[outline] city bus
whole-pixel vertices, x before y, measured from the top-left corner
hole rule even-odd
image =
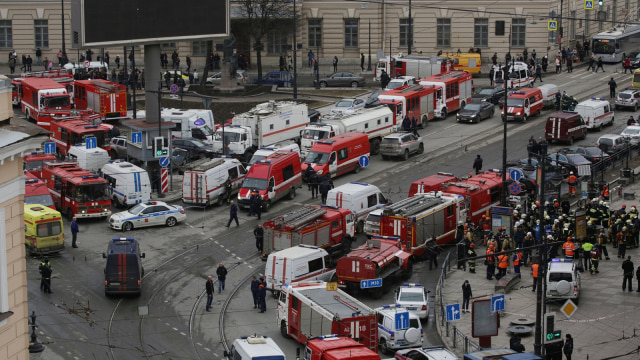
[[[596,58],[602,57],[603,63],[617,63],[623,61],[623,54],[628,54],[632,51],[637,51],[640,47],[640,25],[624,28],[614,28],[607,31],[596,34],[593,38],[592,51]]]

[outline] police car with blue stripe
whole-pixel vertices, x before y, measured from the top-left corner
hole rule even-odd
[[[416,314],[408,311],[408,309],[397,304],[392,305],[385,305],[375,309],[377,317],[379,341],[379,346],[382,353],[388,355],[393,354],[397,349],[422,347],[424,338],[423,329],[420,320]]]
[[[164,202],[158,201],[151,201],[138,204],[128,210],[111,215],[109,219],[109,225],[112,229],[129,231],[135,228],[160,225],[165,225],[169,227],[174,227],[177,223],[186,219],[186,215],[183,207],[176,205],[170,205]]]

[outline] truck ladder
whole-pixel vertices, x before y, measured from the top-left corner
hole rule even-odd
[[[443,201],[441,198],[438,197],[434,198],[423,198],[423,201],[414,205],[410,207],[404,208],[397,212],[398,215],[404,216],[413,215],[438,205],[442,203]]]
[[[401,211],[405,208],[411,207],[419,203],[424,200],[424,195],[420,194],[421,195],[416,195],[402,200],[387,206],[384,210],[385,213],[389,213],[393,215]]]
[[[195,171],[204,172],[217,166],[224,164],[224,159],[222,158],[216,158],[212,159],[209,159],[208,161],[201,163],[194,164],[193,168],[192,166],[192,171]]]
[[[407,87],[398,91],[400,93],[404,93],[412,91],[417,91],[422,89],[423,87],[423,86],[418,84],[414,84]]]
[[[93,85],[102,90],[112,93],[120,90],[119,87],[113,84],[104,83],[100,82],[93,82]]]
[[[324,215],[327,211],[321,208],[307,207],[303,207],[303,208],[293,211],[287,214],[281,215],[272,220],[276,226],[287,225],[296,228],[315,220],[319,218]]]

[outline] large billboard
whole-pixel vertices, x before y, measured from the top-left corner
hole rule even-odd
[[[146,44],[205,39],[228,36],[230,31],[229,8],[229,0],[90,0],[72,0],[72,15],[73,47],[102,47],[120,45]]]

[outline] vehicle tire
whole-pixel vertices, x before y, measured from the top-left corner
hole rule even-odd
[[[357,81],[353,81],[352,83],[351,81],[351,86],[352,88],[356,88],[358,87],[358,83]]]
[[[526,114],[523,116],[523,118],[522,122],[525,123],[527,122],[528,118]]]
[[[265,202],[263,202],[262,207],[263,212],[268,212],[270,207],[270,200],[269,200]]]
[[[381,352],[385,355],[389,355],[393,354],[393,350],[388,347],[385,339],[384,338],[380,338],[379,343],[380,352]]]
[[[26,109],[26,114],[25,112],[26,119],[27,121],[31,120],[30,111],[29,109]]]
[[[289,191],[288,198],[290,200],[294,200],[296,196],[296,192],[295,187],[291,187]]]
[[[132,231],[134,227],[132,223],[130,222],[125,222],[122,227],[122,229],[125,233],[127,231]]]
[[[166,225],[169,227],[173,227],[177,224],[177,220],[173,217],[169,217],[166,221]]]
[[[596,131],[601,132],[603,128],[603,124],[602,123],[598,126],[598,130]]]
[[[421,121],[420,128],[425,128],[425,127],[428,123],[429,120],[428,117],[429,116],[423,115]]]
[[[289,338],[289,336],[287,330],[287,326],[285,321],[281,321],[280,329],[281,335],[285,338]]]
[[[442,119],[446,119],[446,118],[448,114],[447,108],[444,108],[442,112]]]
[[[409,151],[408,149],[406,150],[405,151],[403,155],[403,160],[408,160],[409,156]]]
[[[224,204],[224,197],[223,195],[219,195],[216,203],[217,203],[218,206],[223,206]]]
[[[613,117],[612,116],[611,122],[608,124],[612,126],[614,123],[615,118]]]
[[[634,111],[637,112],[638,110],[638,106],[637,101],[634,105]]]
[[[581,139],[581,140],[585,140],[587,137],[587,131],[585,131],[582,136]]]
[[[424,152],[424,146],[422,143],[419,145],[418,154],[423,154]]]
[[[355,166],[354,171],[355,174],[358,174],[360,172],[361,168],[360,164],[358,162]]]
[[[382,155],[382,159],[384,160],[388,160],[388,156],[384,155]]]
[[[328,84],[325,82],[320,82],[320,87],[322,88],[326,88]]]
[[[376,139],[378,138],[372,140],[370,146],[371,144],[370,151],[371,155],[378,155],[380,152],[380,139]]]
[[[574,141],[574,138],[573,137],[569,137],[568,142],[568,143],[570,146],[573,145]]]

